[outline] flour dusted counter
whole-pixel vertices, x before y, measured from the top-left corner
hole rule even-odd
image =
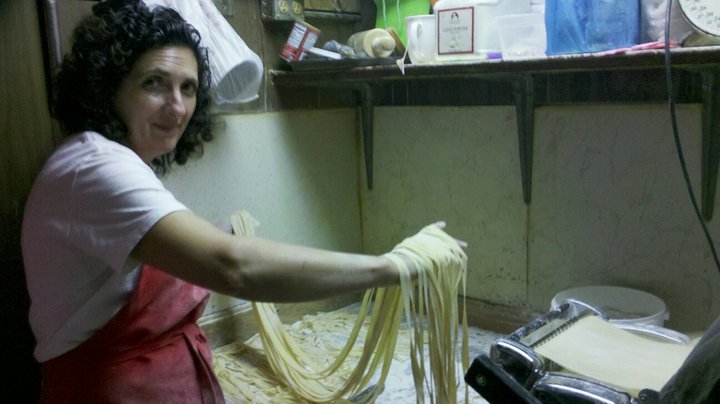
[[[270,69],[269,76],[275,86],[284,90],[302,88],[323,91],[349,91],[355,93],[362,117],[363,147],[368,189],[373,188],[373,106],[425,105],[450,106],[473,105],[515,105],[516,112],[523,196],[526,203],[531,202],[533,148],[534,108],[538,106],[560,104],[622,103],[668,103],[665,51],[660,49],[601,55],[589,54],[556,56],[548,58],[504,61],[499,59],[447,64],[405,65],[401,67],[391,59],[298,62],[286,69]],[[670,53],[672,91],[675,103],[702,103],[702,211],[706,220],[711,219],[720,157],[720,129],[717,118],[720,111],[720,46],[691,48],[674,48]]]

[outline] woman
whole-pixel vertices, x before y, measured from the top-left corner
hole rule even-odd
[[[210,350],[204,335],[195,322],[203,310],[209,290],[256,301],[291,302],[315,299],[399,283],[398,269],[387,257],[333,252],[283,244],[259,238],[240,238],[227,233],[192,213],[162,186],[156,175],[202,151],[202,142],[212,139],[208,60],[197,32],[173,10],[162,8],[148,9],[141,1],[111,0],[94,5],[93,15],[82,21],[74,33],[74,45],[59,71],[53,111],[68,136],[50,158],[36,180],[25,209],[22,243],[28,286],[32,301],[30,320],[37,342],[35,356],[42,365],[44,402],[223,402],[223,398],[211,366]]]

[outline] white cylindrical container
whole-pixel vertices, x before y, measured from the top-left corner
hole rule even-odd
[[[662,327],[669,318],[669,313],[664,302],[656,296],[646,292],[634,289],[614,286],[585,286],[568,289],[560,292],[552,299],[551,309],[555,309],[566,300],[570,298],[588,303],[603,311],[608,315],[610,322],[620,325],[646,325]]]
[[[379,57],[386,57],[391,55],[394,50],[396,45],[395,41],[390,33],[384,29],[379,28],[375,28],[370,30],[355,33],[348,38],[347,45],[354,49],[356,55],[360,56]]]
[[[437,18],[437,61],[475,60],[500,57],[500,43],[498,30],[495,17],[502,15],[530,13],[530,0],[440,0],[433,6],[433,12]]]
[[[545,12],[545,0],[531,0],[531,8],[530,12],[533,13],[544,14]]]
[[[436,36],[435,32],[436,28],[436,20],[433,14],[406,16],[406,31],[407,41],[406,50],[412,64],[434,63],[436,55]]]

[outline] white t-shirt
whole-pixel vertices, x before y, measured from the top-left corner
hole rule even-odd
[[[31,303],[29,320],[37,341],[34,354],[38,361],[43,362],[58,356],[80,344],[104,325],[124,306],[138,279],[139,263],[129,258],[130,252],[151,227],[167,214],[188,208],[166,190],[151,168],[130,149],[95,132],[85,132],[67,138],[46,163],[34,184],[25,208],[22,230],[22,251]]]

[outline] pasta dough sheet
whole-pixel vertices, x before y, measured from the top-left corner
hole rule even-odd
[[[536,353],[559,364],[570,372],[614,386],[635,396],[643,389],[648,388],[659,391],[662,387],[680,367],[693,348],[692,344],[685,345],[662,342],[643,337],[621,329],[610,323],[595,316],[589,316],[580,320],[569,328],[546,342],[535,348]]]

